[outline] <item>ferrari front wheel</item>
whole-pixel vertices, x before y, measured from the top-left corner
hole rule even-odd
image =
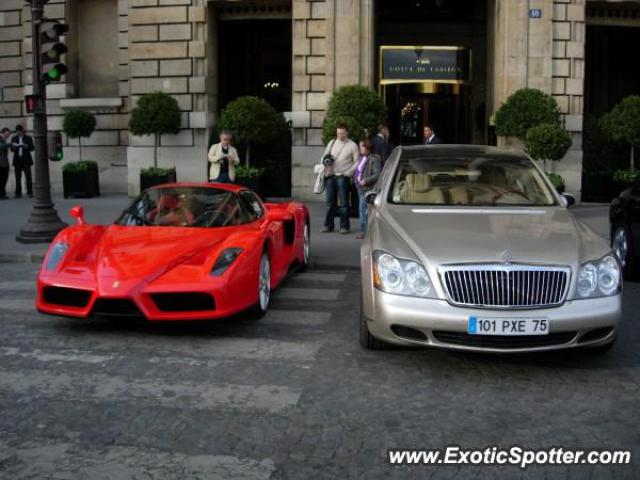
[[[262,318],[267,312],[269,305],[271,290],[271,272],[269,255],[265,249],[260,259],[258,279],[258,301],[250,311],[251,315],[255,318]]]
[[[300,267],[301,270],[305,270],[308,266],[309,262],[310,250],[310,233],[309,224],[305,223],[303,234],[303,261]]]

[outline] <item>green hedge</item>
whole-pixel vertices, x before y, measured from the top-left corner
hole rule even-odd
[[[175,173],[176,171],[175,167],[166,168],[162,168],[154,166],[141,169],[140,174],[144,176],[166,176]]]
[[[98,167],[96,162],[91,160],[83,160],[85,161],[70,162],[64,165],[62,170],[65,172],[85,172],[91,170],[97,170]]]

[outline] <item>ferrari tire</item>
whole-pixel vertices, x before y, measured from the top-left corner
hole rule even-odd
[[[310,246],[310,229],[309,224],[307,221],[304,226],[303,233],[303,259],[299,267],[299,271],[303,271],[307,269],[309,264]]]
[[[388,348],[388,345],[384,342],[380,340],[375,337],[370,333],[367,325],[368,321],[364,314],[363,304],[361,298],[360,304],[359,327],[359,342],[362,348],[369,350],[382,350]]]
[[[624,223],[615,223],[612,229],[611,242],[611,248],[618,259],[622,267],[623,278],[626,280],[633,280],[637,278],[638,269],[637,266],[637,260],[635,256],[635,252],[633,246],[633,241],[628,228]]]
[[[271,268],[270,259],[267,250],[265,249],[262,254],[260,259],[258,277],[258,301],[249,311],[250,317],[257,319],[264,317],[268,310],[271,293]]]

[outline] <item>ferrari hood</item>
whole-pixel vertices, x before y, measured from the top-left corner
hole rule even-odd
[[[515,208],[509,207],[487,208],[425,208],[401,206],[388,206],[383,215],[383,223],[398,237],[406,243],[407,247],[424,262],[431,265],[465,263],[506,262],[566,265],[576,266],[584,261],[601,257],[609,251],[604,240],[587,227],[576,220],[566,209],[558,207],[538,208]]]
[[[69,268],[75,268],[83,264],[95,274],[96,281],[99,285],[105,281],[110,284],[115,280],[124,283],[150,283],[179,265],[210,252],[212,248],[229,236],[228,228],[212,229],[170,227],[136,227],[112,225],[104,229],[100,238],[93,238],[91,245],[79,244],[69,259]],[[204,263],[202,257],[199,263]]]

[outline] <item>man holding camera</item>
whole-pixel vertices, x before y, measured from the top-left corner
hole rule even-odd
[[[236,168],[240,163],[238,152],[231,144],[232,136],[231,132],[225,130],[221,132],[219,137],[220,142],[212,146],[208,153],[208,160],[210,164],[209,177],[209,182],[228,183],[234,183]]]
[[[340,124],[336,128],[336,138],[329,142],[322,157],[322,163],[325,169],[325,183],[327,206],[327,211],[323,233],[334,231],[334,221],[336,210],[339,210],[340,218],[340,234],[348,234],[350,230],[349,207],[349,194],[350,182],[357,167],[359,150],[357,144],[348,138],[348,131],[346,125]],[[338,209],[338,198],[341,206]]]

